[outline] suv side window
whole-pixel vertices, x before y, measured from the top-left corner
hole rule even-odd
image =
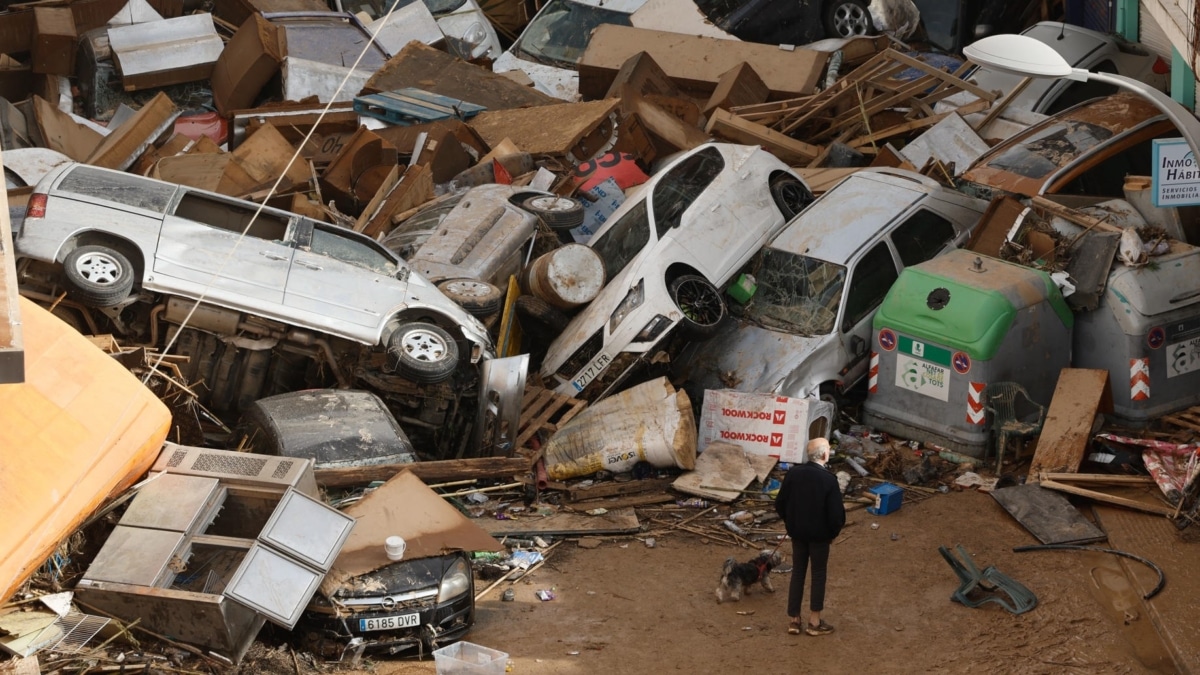
[[[898,272],[886,241],[880,241],[858,261],[851,278],[841,330],[846,333],[873,310],[881,304],[888,291],[898,278]]]
[[[322,226],[318,225],[313,229],[310,248],[312,252],[330,257],[352,265],[368,269],[385,276],[391,276],[396,273],[397,267],[393,260],[376,249],[366,241],[359,241],[354,238],[344,235]]]
[[[929,260],[945,247],[955,236],[955,229],[949,220],[929,210],[920,209],[897,227],[891,235],[892,241],[904,266],[910,266]]]
[[[652,195],[653,213],[657,234],[660,239],[672,228],[679,225],[684,213],[724,168],[724,161],[719,151],[714,148],[708,148],[694,154],[676,166],[656,184]]]

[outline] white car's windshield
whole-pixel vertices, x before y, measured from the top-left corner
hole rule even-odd
[[[513,48],[516,53],[529,60],[548,65],[575,70],[587,46],[592,30],[602,24],[630,25],[629,15],[625,13],[577,3],[569,0],[553,0],[550,4],[531,22]]]
[[[615,278],[646,245],[650,238],[650,227],[647,213],[646,200],[642,199],[607,230],[594,239],[589,244],[603,259],[608,280]]]
[[[833,331],[845,283],[847,271],[845,267],[820,260],[775,249],[764,249],[754,270],[758,289],[745,309],[743,316],[766,327],[806,336],[829,334]]]

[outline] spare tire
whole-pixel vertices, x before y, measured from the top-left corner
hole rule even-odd
[[[387,347],[387,363],[389,368],[406,378],[420,384],[432,384],[444,381],[450,377],[457,367],[459,358],[457,343],[449,332],[433,324],[422,322],[414,322],[403,325],[390,336]]]
[[[549,195],[540,195],[526,199],[522,204],[523,208],[536,215],[549,227],[553,230],[568,230],[573,229],[583,224],[585,215],[582,202],[572,198]]]
[[[526,331],[534,330],[542,333],[543,338],[550,342],[565,330],[570,321],[565,313],[538,297],[531,295],[522,295],[516,300],[515,307]]]
[[[449,298],[475,317],[484,318],[492,315],[499,311],[503,296],[502,290],[489,283],[467,278],[461,278],[442,281],[437,284],[438,289]]]

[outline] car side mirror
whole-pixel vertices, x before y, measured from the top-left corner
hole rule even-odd
[[[864,356],[867,350],[866,340],[857,335],[852,336],[850,344],[852,353],[856,357],[860,357]]]

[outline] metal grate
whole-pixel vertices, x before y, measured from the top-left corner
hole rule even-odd
[[[278,464],[272,475],[272,478],[281,480],[286,477],[294,462],[291,460],[281,460]]]
[[[603,346],[603,334],[604,330],[603,326],[579,347],[572,356],[559,367],[557,374],[565,379],[571,379],[582,369],[587,366]]]
[[[266,464],[267,459],[239,456],[220,455],[209,453],[201,453],[193,465],[192,470],[200,472],[219,473],[252,477],[258,476]]]
[[[184,450],[175,450],[172,454],[167,464],[168,467],[178,467],[186,457],[188,453]]]
[[[55,643],[47,648],[51,651],[66,653],[77,653],[82,651],[89,641],[109,623],[110,619],[104,617],[72,612],[55,620],[55,626],[62,631],[62,637]]]

